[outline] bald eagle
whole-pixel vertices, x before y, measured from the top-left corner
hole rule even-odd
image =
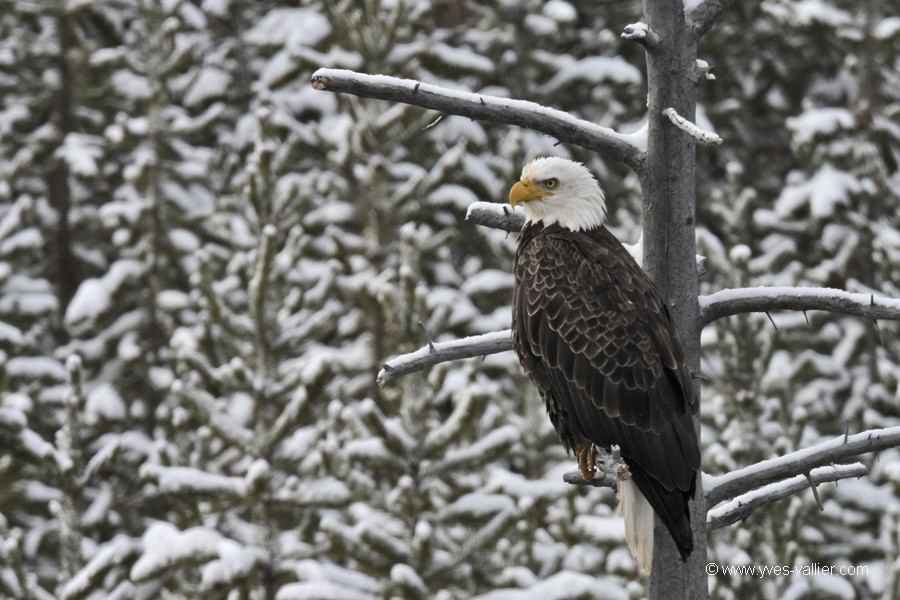
[[[581,473],[587,481],[593,478],[595,448],[617,447],[631,475],[619,482],[619,512],[624,516],[628,546],[643,572],[649,574],[652,567],[654,511],[665,525],[684,559],[694,550],[688,503],[693,494],[700,463],[699,442],[691,419],[697,410],[691,376],[667,306],[651,280],[612,234],[603,225],[606,213],[605,196],[596,180],[582,164],[550,156],[529,162],[508,194],[511,206],[523,205],[526,217],[514,259],[513,343],[520,362],[544,400],[551,421],[567,451],[575,453]]]

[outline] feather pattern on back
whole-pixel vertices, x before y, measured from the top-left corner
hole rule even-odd
[[[699,443],[691,419],[697,410],[689,371],[666,306],[652,282],[612,234],[602,225],[578,232],[540,221],[525,223],[516,253],[513,310],[513,341],[519,360],[543,396],[551,421],[569,452],[587,441],[603,448],[618,445],[638,492],[622,501],[637,507],[637,519],[641,519],[640,497],[644,497],[669,530],[684,558],[694,547],[686,501],[692,496],[700,461]],[[646,549],[647,541],[633,532],[634,542]],[[652,527],[649,553],[652,557]]]

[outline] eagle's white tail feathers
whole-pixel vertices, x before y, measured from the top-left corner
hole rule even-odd
[[[652,567],[655,517],[652,507],[631,479],[623,479],[619,481],[618,492],[619,499],[618,512],[624,517],[626,538],[629,549],[643,573],[649,575]]]

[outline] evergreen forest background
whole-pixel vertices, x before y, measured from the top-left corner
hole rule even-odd
[[[641,128],[646,98],[643,49],[618,37],[624,26],[640,19],[641,3],[591,0],[336,0],[289,3],[241,0],[4,0],[0,5],[0,597],[20,599],[232,598],[265,599],[481,598],[485,599],[642,598],[645,585],[627,551],[612,491],[566,485],[561,474],[573,469],[512,352],[444,364],[380,390],[374,377],[384,360],[428,343],[508,328],[514,236],[466,223],[466,206],[477,200],[503,202],[524,161],[539,154],[567,156],[587,163],[606,189],[613,232],[630,244],[640,235],[640,186],[630,171],[538,133],[311,89],[309,76],[319,67],[348,68],[535,101],[625,133]],[[766,0],[734,3],[699,48],[716,78],[701,88],[697,122],[726,140],[721,147],[698,149],[698,247],[707,260],[701,293],[755,285],[813,285],[900,298],[900,4],[896,0]],[[894,324],[814,312],[742,315],[717,321],[703,332],[703,470],[715,475],[845,433],[900,424],[900,329]],[[710,576],[712,598],[900,598],[900,452],[868,457],[869,477],[820,486],[821,511],[810,490],[756,512],[747,521],[710,533],[709,560],[721,565],[866,566],[857,575]]]

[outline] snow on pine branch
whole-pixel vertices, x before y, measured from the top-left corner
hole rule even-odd
[[[863,454],[900,446],[900,426],[871,430],[852,435],[841,436],[833,440],[814,445],[776,458],[765,460],[720,476],[704,475],[703,486],[710,506],[786,478],[809,473],[814,469],[834,462]]]
[[[663,110],[663,114],[677,127],[685,132],[697,141],[706,145],[714,144],[717,145],[722,144],[723,140],[718,135],[713,132],[705,130],[678,114],[674,108],[670,107]]]
[[[791,310],[800,311],[817,310],[865,317],[871,319],[900,320],[900,299],[894,299],[863,293],[855,293],[829,288],[803,287],[759,287],[722,290],[699,298],[700,311],[699,324],[703,327],[718,319],[742,313],[753,312],[768,312],[774,310]]]
[[[377,375],[377,381],[380,386],[384,386],[396,378],[443,362],[492,354],[512,349],[511,329],[472,336],[446,342],[439,342],[427,345],[411,353],[398,356],[386,362]]]
[[[348,70],[321,68],[312,75],[311,84],[315,89],[404,103],[460,116],[528,128],[555,137],[561,141],[583,147],[624,163],[639,172],[644,162],[646,140],[637,135],[625,135],[574,117],[565,112],[540,105],[529,101],[517,100],[457,90],[412,80],[380,75],[371,75]]]
[[[736,497],[726,503],[709,510],[707,514],[707,530],[709,531],[726,526],[747,518],[752,512],[762,507],[801,492],[822,483],[835,482],[841,479],[858,478],[866,475],[870,469],[861,463],[855,463],[848,465],[832,465],[812,469],[808,475],[804,474],[769,484]]]

